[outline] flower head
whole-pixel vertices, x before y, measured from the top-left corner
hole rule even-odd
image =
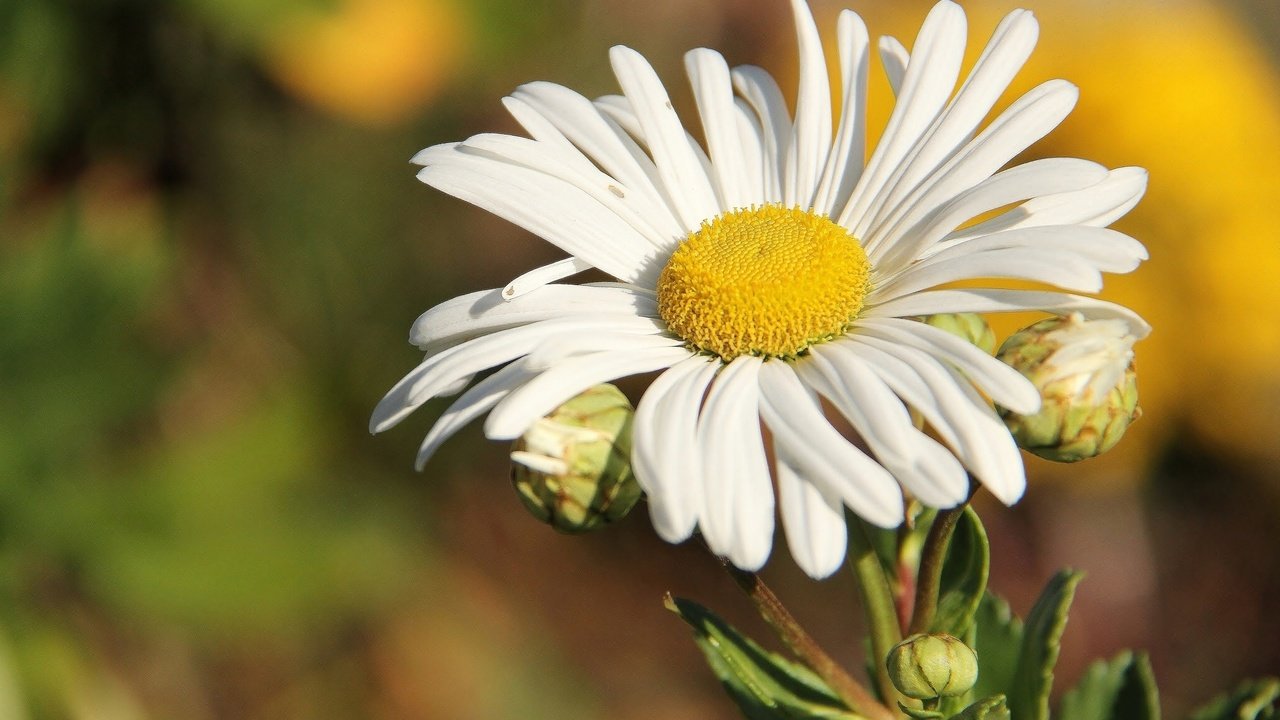
[[[917,318],[941,313],[1039,311],[1121,319],[1145,334],[1144,322],[1125,308],[1074,293],[1099,291],[1103,272],[1130,272],[1147,256],[1140,242],[1104,227],[1134,206],[1146,188],[1143,170],[1110,170],[1080,159],[1056,158],[1000,169],[1065,118],[1078,96],[1072,84],[1056,79],[1032,89],[983,127],[984,120],[1033,48],[1039,28],[1030,12],[1016,10],[1004,19],[957,90],[967,30],[961,7],[945,0],[931,10],[911,51],[887,37],[878,50],[898,100],[877,146],[866,156],[866,91],[871,43],[860,17],[845,10],[837,26],[841,74],[838,123],[816,24],[803,0],[792,0],[800,48],[800,79],[794,117],[775,80],[757,66],[732,67],[714,50],[696,49],[685,55],[705,147],[686,131],[656,73],[635,50],[616,46],[609,55],[623,94],[593,100],[545,81],[521,86],[504,102],[531,137],[489,134],[426,149],[416,156],[422,181],[512,221],[563,249],[569,257],[516,278],[507,288],[464,295],[427,311],[413,326],[411,340],[427,357],[383,398],[370,423],[375,432],[390,427],[434,396],[463,392],[429,432],[418,455],[420,465],[462,425],[487,413],[484,431],[492,439],[514,439],[545,414],[588,387],[623,376],[660,372],[636,405],[631,458],[659,536],[678,543],[699,529],[711,549],[745,570],[761,567],[771,552],[777,510],[794,557],[808,574],[821,578],[838,568],[846,549],[845,507],[874,524],[892,528],[904,519],[904,492],[933,507],[953,506],[968,497],[970,473],[1007,504],[1018,500],[1026,483],[1018,448],[987,399],[1019,413],[1036,412],[1041,397],[1028,379],[960,337]],[[617,282],[563,285],[557,281],[594,266]],[[771,476],[760,422],[768,427],[776,462]],[[1001,288],[1003,280],[1033,281],[1056,289]],[[838,432],[826,412],[842,415],[857,439]],[[985,281],[965,290],[940,288],[956,281]],[[914,426],[908,407],[925,420],[931,433]],[[502,368],[472,385],[477,372]]]

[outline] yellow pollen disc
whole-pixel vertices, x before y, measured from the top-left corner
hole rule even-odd
[[[829,218],[796,208],[770,205],[733,211],[706,222],[676,249],[657,281],[658,312],[672,331],[696,348],[730,360],[741,355],[793,358],[811,345],[842,335],[861,310],[869,285],[869,263],[859,242]]]

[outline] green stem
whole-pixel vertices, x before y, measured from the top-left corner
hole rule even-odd
[[[939,510],[926,538],[921,555],[916,585],[916,593],[912,617],[908,629],[908,634],[924,633],[928,632],[937,610],[941,580],[941,575],[949,543],[955,527],[968,505],[968,500],[954,508]]]
[[[886,707],[880,704],[870,692],[851,676],[822,648],[795,619],[759,576],[754,573],[739,570],[726,563],[725,568],[733,579],[751,599],[758,612],[775,631],[784,644],[807,666],[820,676],[840,697],[854,713],[872,720],[893,720],[894,714]]]
[[[902,638],[893,592],[882,565],[872,545],[863,521],[850,518],[849,547],[848,557],[853,571],[858,580],[857,584],[870,629],[873,658],[871,663],[876,669],[876,684],[881,698],[891,702],[901,700],[888,675],[885,660],[889,652]]]

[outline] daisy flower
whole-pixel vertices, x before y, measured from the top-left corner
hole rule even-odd
[[[915,318],[934,313],[1035,311],[1123,321],[1143,336],[1148,325],[1126,308],[1075,293],[1100,291],[1103,272],[1131,272],[1147,255],[1140,242],[1105,227],[1133,207],[1145,190],[1146,172],[1135,167],[1110,170],[1084,159],[1052,158],[1001,169],[1062,121],[1076,104],[1077,88],[1062,79],[1042,83],[983,124],[1038,39],[1038,24],[1022,9],[1005,16],[967,76],[959,80],[968,27],[960,5],[944,0],[932,8],[910,52],[894,38],[881,38],[877,51],[897,100],[880,140],[867,155],[866,103],[871,43],[860,16],[845,10],[837,25],[841,94],[833,99],[819,31],[804,0],[791,0],[801,58],[794,115],[773,77],[756,66],[731,67],[715,50],[694,49],[685,56],[704,144],[683,125],[655,71],[636,50],[615,46],[609,57],[623,94],[592,99],[546,81],[523,85],[503,102],[530,137],[489,134],[424,149],[414,159],[426,184],[499,215],[559,247],[568,257],[520,276],[505,288],[471,293],[436,306],[416,320],[409,338],[427,357],[384,397],[370,420],[373,432],[390,428],[431,398],[461,393],[430,430],[417,457],[419,467],[460,427],[487,413],[483,432],[493,440],[514,440],[542,416],[595,383],[660,371],[639,402],[634,420],[632,461],[658,535],[677,543],[700,531],[710,549],[744,570],[762,567],[771,552],[777,513],[796,561],[810,576],[825,577],[840,566],[846,550],[845,507],[878,526],[894,527],[904,519],[904,492],[929,506],[950,507],[966,500],[972,475],[1005,504],[1020,498],[1026,481],[1018,449],[989,400],[1016,413],[1036,412],[1041,398],[1026,377],[970,344]],[[617,281],[577,284],[556,282],[594,267]],[[1033,281],[1055,289],[1001,288],[1001,280]],[[852,439],[831,424],[836,413],[852,428]],[[916,428],[908,409],[915,409],[933,432]]]

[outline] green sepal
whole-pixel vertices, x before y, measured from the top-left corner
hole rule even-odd
[[[988,579],[990,556],[988,539],[980,519],[972,507],[967,507],[958,519],[949,543],[941,574],[937,607],[933,620],[929,627],[928,633],[943,633],[959,637],[965,636],[972,622],[984,595]]]
[[[1076,686],[1063,696],[1056,720],[1160,720],[1158,692],[1150,663],[1146,655],[1125,651],[1108,661],[1100,660],[1092,664]]]
[[[1280,679],[1268,677],[1247,680],[1232,691],[1217,697],[1194,712],[1190,720],[1268,720],[1280,717]]]
[[[677,614],[693,628],[695,641],[705,655],[709,665],[732,698],[749,720],[862,720],[862,716],[851,712],[828,685],[808,668],[765,650],[704,607],[690,601],[667,595],[664,601],[666,607]]]
[[[1033,607],[1025,623],[1018,663],[1008,694],[1009,706],[1013,716],[1021,720],[1047,720],[1049,716],[1049,698],[1054,678],[1054,670],[1060,651],[1060,643],[1075,590],[1084,574],[1071,570],[1062,570],[1052,578]]]
[[[930,710],[907,705],[902,702],[898,702],[898,707],[900,711],[908,717],[914,720],[944,720],[945,716],[942,712],[935,710]]]
[[[1006,699],[1004,695],[995,695],[975,702],[957,714],[951,716],[951,720],[1010,720],[1011,716],[1006,704]]]
[[[971,645],[979,659],[979,672],[977,682],[972,691],[975,697],[984,697],[1009,694],[1018,666],[1023,636],[1023,622],[1013,614],[1007,602],[988,592],[979,605],[971,632]]]

